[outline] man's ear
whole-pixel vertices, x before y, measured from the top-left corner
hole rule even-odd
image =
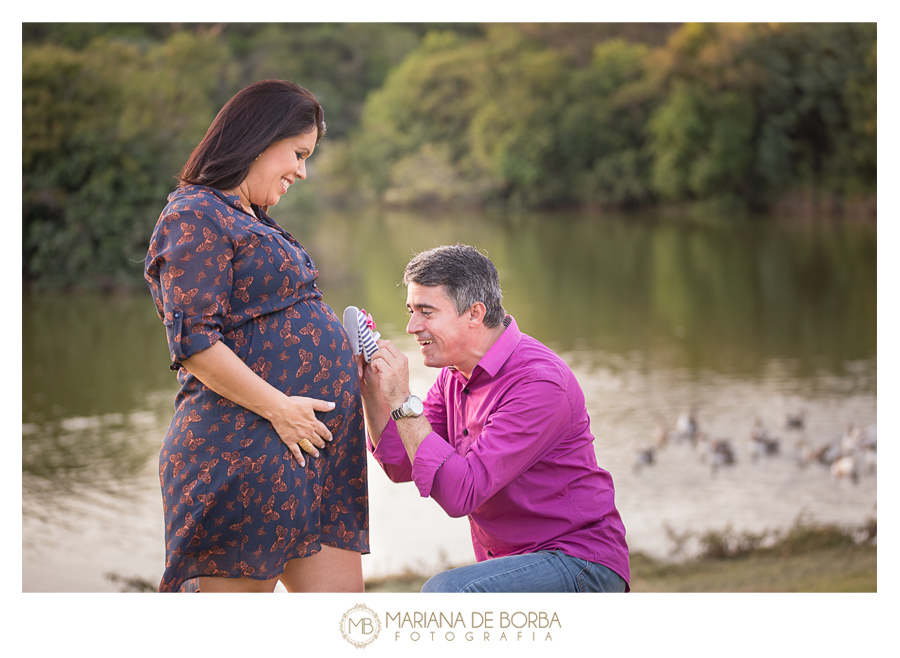
[[[469,310],[469,322],[470,326],[475,326],[483,323],[486,313],[486,306],[481,302],[475,302]]]

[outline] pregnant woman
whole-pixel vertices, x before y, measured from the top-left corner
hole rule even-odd
[[[171,360],[181,386],[159,460],[166,533],[166,564],[159,591],[272,592],[279,579],[288,591],[363,591],[361,555],[368,552],[368,507],[364,423],[355,361],[344,329],[316,286],[318,270],[304,247],[267,214],[292,185],[306,178],[306,163],[325,131],[323,110],[310,92],[292,83],[272,80],[253,84],[239,92],[223,107],[179,174],[180,185],[170,196],[152,234],[144,272],[166,332]]]

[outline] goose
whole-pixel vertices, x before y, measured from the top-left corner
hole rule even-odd
[[[831,466],[835,461],[843,456],[843,453],[839,442],[834,442],[824,446],[824,449],[820,451],[818,457],[820,462],[826,465]]]
[[[798,462],[801,467],[804,467],[810,463],[814,462],[825,463],[823,456],[830,446],[828,445],[819,446],[818,448],[814,448],[804,439],[802,438],[797,441],[796,446],[798,450]]]
[[[730,465],[735,463],[735,456],[733,447],[728,439],[723,439],[707,440],[705,436],[700,435],[697,448],[700,453],[702,461],[710,461],[714,470],[721,466]]]
[[[858,471],[855,457],[848,455],[837,458],[831,465],[830,470],[831,474],[837,479],[848,478],[855,483],[858,481]]]
[[[754,460],[761,456],[778,454],[780,447],[780,440],[775,437],[770,437],[761,420],[756,417],[750,436],[750,445],[752,457]]]
[[[689,411],[682,411],[679,415],[675,427],[675,434],[678,439],[687,439],[694,440],[698,431],[698,425],[695,417],[696,407],[692,406]]]
[[[712,448],[713,464],[717,466],[724,465],[729,465],[735,462],[734,450],[729,440],[725,439],[720,439],[713,442]]]
[[[729,466],[735,463],[735,457],[733,448],[729,440],[725,439],[719,439],[712,442],[711,447],[711,463],[712,474],[715,475],[720,467]]]
[[[802,410],[794,413],[786,412],[783,417],[783,427],[786,429],[803,429],[805,424],[805,411]]]
[[[656,446],[645,446],[637,448],[634,452],[634,464],[633,468],[635,472],[639,472],[641,468],[652,465],[655,463]]]

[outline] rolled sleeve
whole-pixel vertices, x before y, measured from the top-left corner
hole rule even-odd
[[[410,462],[408,454],[397,429],[396,422],[390,419],[376,447],[372,442],[371,437],[367,436],[367,445],[373,456],[391,480],[395,482],[405,482],[414,481],[422,497],[429,497],[437,471],[456,451],[434,431],[424,438],[417,450],[414,463]]]
[[[367,446],[375,459],[393,482],[408,482],[413,479],[412,467],[404,446],[397,430],[395,421],[389,420],[377,445],[373,444],[371,438],[367,432]]]
[[[412,470],[414,481],[422,497],[430,497],[435,477],[440,468],[452,455],[456,454],[455,449],[437,434],[433,432],[423,439],[416,452]]]
[[[158,311],[165,326],[170,355],[174,368],[195,353],[205,350],[223,338],[227,316],[230,312],[233,281],[232,261],[234,254],[232,242],[217,223],[204,216],[182,219],[174,212],[170,219],[160,223],[167,228],[156,232],[156,253],[152,259],[148,256],[145,275],[156,298]]]

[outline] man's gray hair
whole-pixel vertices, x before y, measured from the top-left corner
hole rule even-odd
[[[492,262],[474,248],[467,245],[457,244],[437,247],[417,255],[407,264],[402,283],[407,286],[412,283],[424,286],[444,286],[447,294],[459,316],[466,312],[477,302],[482,302],[487,309],[483,324],[489,328],[495,328],[504,320],[506,313],[502,305],[502,297],[497,270]]]

